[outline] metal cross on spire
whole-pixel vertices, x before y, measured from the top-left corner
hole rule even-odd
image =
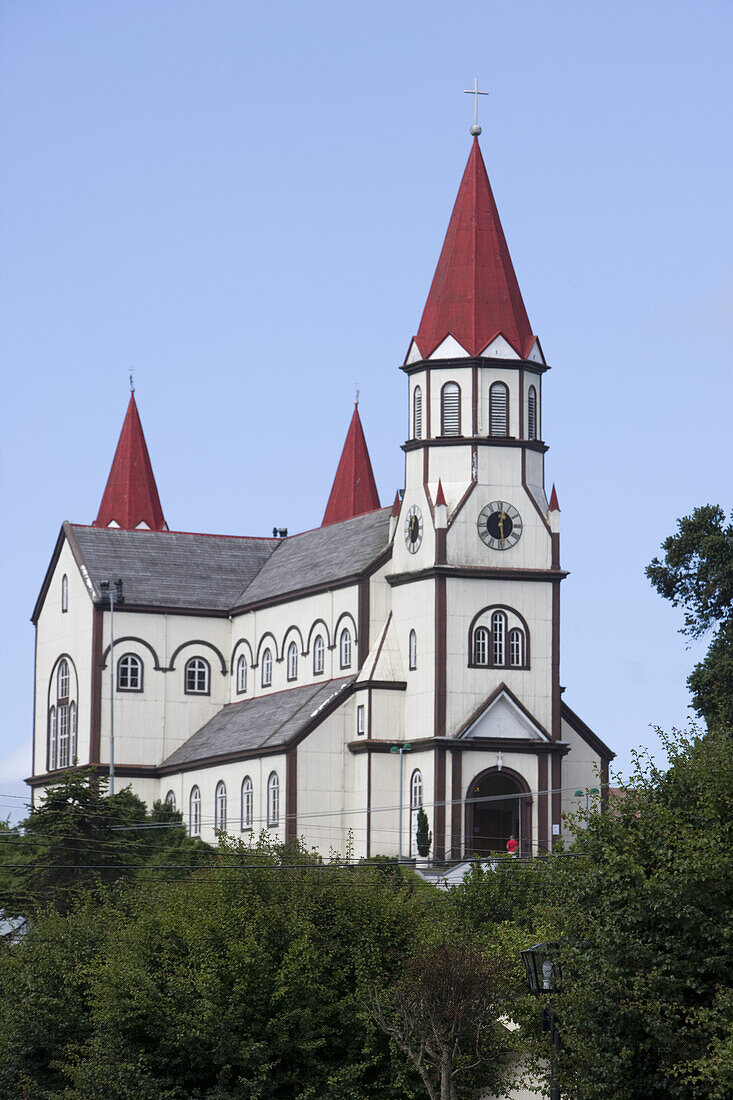
[[[489,92],[479,91],[478,88],[478,81],[475,77],[474,85],[474,89],[470,90],[464,90],[464,94],[470,94],[474,96],[474,123],[469,132],[474,136],[480,135],[482,131],[481,127],[478,123],[478,95],[489,95]]]

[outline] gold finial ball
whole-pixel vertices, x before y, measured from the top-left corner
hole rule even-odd
[[[482,129],[480,125],[475,124],[471,126],[470,131],[471,135],[478,136],[482,133]]]

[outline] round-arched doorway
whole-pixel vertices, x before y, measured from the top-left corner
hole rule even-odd
[[[528,786],[523,777],[511,769],[494,767],[479,774],[471,783],[466,794],[466,855],[487,855],[499,852],[506,852],[506,844],[510,836],[515,836],[519,842],[521,854],[531,853],[531,823],[532,801]]]

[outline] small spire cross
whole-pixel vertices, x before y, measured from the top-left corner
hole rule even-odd
[[[470,90],[464,90],[464,94],[470,94],[474,96],[474,124],[471,129],[471,133],[475,136],[478,136],[481,132],[481,128],[478,123],[478,95],[489,95],[489,93],[478,89],[478,81],[475,77],[474,84],[474,89]]]
[[[134,369],[131,369],[129,373],[129,379],[130,389],[133,394],[135,392],[134,377]]]

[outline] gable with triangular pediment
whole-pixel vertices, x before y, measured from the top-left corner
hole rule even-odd
[[[506,691],[502,691],[486,708],[480,715],[462,734],[462,738],[480,738],[529,739],[546,742],[548,738],[542,730],[509,695]]]

